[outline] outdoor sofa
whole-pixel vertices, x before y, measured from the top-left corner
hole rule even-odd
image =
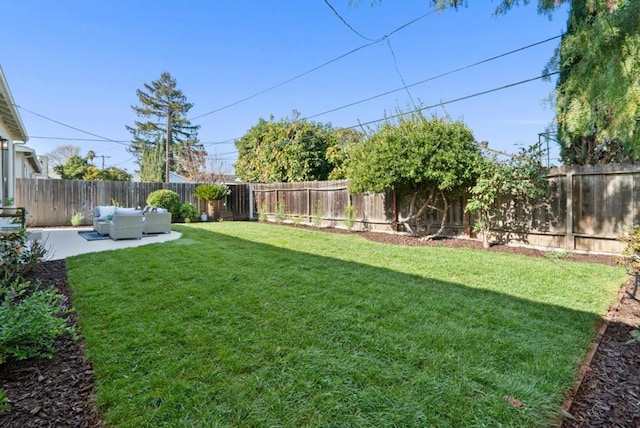
[[[143,234],[158,233],[170,233],[171,221],[171,213],[166,210],[159,208],[147,208],[144,210],[132,208],[124,208],[113,206],[96,206],[94,210],[93,224],[94,230],[104,234],[108,233],[111,238],[115,240],[122,239],[140,239]]]

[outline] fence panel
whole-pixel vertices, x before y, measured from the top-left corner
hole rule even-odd
[[[622,251],[622,244],[616,239],[631,227],[640,224],[640,165],[608,165],[602,166],[567,167],[554,168],[549,171],[549,195],[529,206],[516,204],[507,199],[503,201],[505,209],[502,217],[496,218],[494,233],[506,239],[536,245],[574,250],[601,251],[615,253]],[[398,217],[405,218],[409,209],[409,199],[396,197],[395,192],[349,195],[347,180],[340,181],[266,184],[230,184],[231,192],[225,200],[225,207],[233,219],[243,220],[256,217],[261,211],[271,220],[275,219],[278,203],[282,203],[289,222],[299,219],[309,224],[320,218],[323,226],[344,227],[345,207],[351,203],[356,211],[356,230],[398,231]],[[206,202],[196,200],[193,196],[194,183],[155,183],[101,182],[68,180],[16,179],[16,204],[28,208],[27,226],[36,227],[69,225],[72,212],[77,211],[85,214],[85,224],[91,224],[93,206],[110,204],[114,200],[124,206],[144,206],[149,193],[162,188],[168,188],[178,193],[182,201],[195,203],[201,211],[206,211]],[[465,214],[465,197],[456,198],[450,205],[446,230],[450,234],[468,234],[474,220]],[[432,211],[425,214],[424,220],[433,223],[430,232],[440,225],[443,213]],[[254,213],[249,211],[252,197]],[[442,200],[437,205],[443,209]]]

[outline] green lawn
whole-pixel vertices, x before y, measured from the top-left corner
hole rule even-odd
[[[80,326],[97,379],[99,405],[109,425],[121,427],[314,426],[426,427],[505,426],[550,426],[595,333],[595,329],[626,278],[623,269],[544,258],[532,258],[463,249],[398,247],[370,242],[354,235],[341,235],[248,222],[223,222],[177,227],[184,237],[174,242],[68,258],[69,275]],[[523,404],[519,409],[506,400],[511,397]]]

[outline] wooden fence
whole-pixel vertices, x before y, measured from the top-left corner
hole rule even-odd
[[[608,165],[604,166],[569,167],[554,168],[549,171],[549,196],[525,207],[507,199],[501,201],[501,215],[495,219],[493,233],[497,239],[559,249],[620,253],[624,247],[617,239],[631,227],[640,224],[640,165]],[[408,199],[399,197],[393,192],[351,195],[348,191],[346,179],[341,181],[264,184],[231,184],[232,193],[225,200],[228,217],[237,220],[256,219],[262,215],[271,221],[299,222],[303,224],[338,227],[344,227],[347,219],[345,208],[350,205],[355,209],[354,230],[368,230],[389,232],[404,231],[400,219],[407,216],[409,204]],[[114,200],[123,206],[144,206],[148,194],[164,187],[176,191],[182,200],[197,204],[201,212],[206,210],[206,203],[193,198],[194,184],[172,184],[26,179],[18,179],[16,185],[16,203],[29,209],[27,225],[35,227],[69,225],[71,214],[76,210],[85,214],[85,224],[90,224],[93,206],[110,204]],[[448,207],[447,232],[454,235],[472,235],[473,217],[465,213],[465,196],[454,200]],[[433,211],[426,214],[424,220],[434,228],[438,226],[443,214]]]
[[[27,227],[40,227],[69,226],[71,216],[75,211],[84,214],[84,225],[92,224],[94,206],[117,204],[124,207],[145,207],[147,197],[151,192],[161,189],[169,189],[177,192],[182,202],[190,202],[196,204],[200,212],[207,212],[207,202],[198,200],[193,195],[193,190],[198,185],[189,183],[155,183],[121,182],[45,179],[16,179],[15,201],[16,205],[26,207],[28,211]],[[224,199],[223,216],[228,219],[245,220],[249,218],[249,187],[244,184],[229,184],[232,193]]]

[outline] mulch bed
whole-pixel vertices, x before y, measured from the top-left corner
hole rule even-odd
[[[10,401],[10,409],[0,413],[0,427],[102,427],[102,419],[94,403],[95,391],[93,372],[84,355],[82,337],[77,341],[66,335],[56,340],[58,351],[51,360],[10,361],[0,366],[0,388],[4,389]],[[631,331],[640,324],[640,304],[628,298],[622,298],[619,304],[609,314],[608,325],[601,338],[593,358],[580,368],[584,376],[576,391],[566,400],[570,405],[561,426],[566,428],[587,427],[640,427],[640,344],[627,345]],[[476,240],[458,239],[427,240],[401,235],[365,232],[350,232],[338,229],[322,229],[328,232],[339,233],[358,233],[366,239],[395,245],[461,247],[482,249],[482,244]],[[39,278],[43,283],[53,285],[62,293],[72,299],[67,283],[66,264],[64,260],[43,262],[31,274],[31,279]],[[616,265],[615,257],[598,255],[570,254],[562,260]],[[513,253],[542,258],[545,253],[531,248],[497,245],[485,250]]]

